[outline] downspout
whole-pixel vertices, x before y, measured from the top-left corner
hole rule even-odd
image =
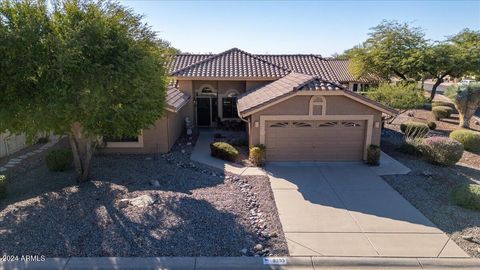
[[[246,122],[248,126],[248,140],[250,145],[250,137],[251,133],[250,135],[251,132],[250,121],[243,118],[238,110],[237,108],[237,113],[237,114],[240,120]],[[237,107],[238,109],[238,101],[237,103]]]

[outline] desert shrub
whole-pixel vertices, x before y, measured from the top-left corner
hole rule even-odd
[[[444,106],[449,107],[453,109],[454,108],[454,104],[449,102],[441,101],[435,101],[431,103],[433,109],[433,107],[435,107]]]
[[[454,203],[464,208],[475,210],[480,210],[480,185],[476,184],[462,184],[453,189],[451,196]]]
[[[223,142],[215,142],[210,144],[211,156],[224,160],[234,162],[237,158],[239,154],[237,150],[231,145],[227,143]]]
[[[4,199],[5,198],[7,194],[6,179],[5,175],[0,175],[0,199]]]
[[[438,106],[432,108],[432,113],[435,119],[435,120],[439,120],[450,117],[453,111],[454,110],[450,107],[446,106]]]
[[[378,145],[370,145],[367,150],[367,161],[366,161],[368,165],[377,166],[380,164],[381,149],[380,148]]]
[[[456,130],[450,133],[449,137],[463,144],[465,150],[471,151],[474,152],[480,151],[480,133],[470,130],[464,129],[460,129],[462,130]]]
[[[46,162],[47,168],[51,171],[64,171],[69,169],[72,167],[73,159],[73,155],[71,151],[72,150],[64,149],[60,149],[58,150],[53,150],[48,153],[45,160]]]
[[[432,122],[428,122],[427,125],[430,130],[435,130],[437,126],[435,122],[431,121]]]
[[[395,149],[398,150],[396,151],[406,154],[416,156],[421,156],[422,154],[420,147],[421,147],[421,140],[417,139],[408,139]]]
[[[431,163],[446,166],[450,166],[456,164],[461,158],[463,154],[463,145],[457,141],[447,137],[435,137],[425,138],[421,146],[421,150],[424,157]]]
[[[412,121],[405,121],[407,122],[403,122],[400,126],[401,131],[408,137],[416,138],[419,137],[423,137],[428,133],[429,129],[429,127],[424,123]]]
[[[426,103],[427,99],[423,94],[423,90],[419,89],[415,83],[406,84],[402,83],[394,84],[385,83],[375,88],[370,89],[366,94],[369,98],[377,101],[388,106],[398,109],[405,109],[422,108],[424,103]]]
[[[250,148],[249,155],[249,159],[254,165],[258,166],[262,166],[265,164],[266,156],[266,146],[262,144],[258,144]]]

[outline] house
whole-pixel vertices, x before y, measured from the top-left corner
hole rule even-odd
[[[178,54],[170,65],[170,75],[176,82],[169,87],[167,95],[167,114],[156,122],[151,128],[144,130],[138,137],[107,143],[107,151],[127,153],[167,153],[184,129],[184,121],[187,116],[196,127],[213,127],[222,121],[236,121],[245,123],[250,145],[265,144],[267,148],[267,160],[273,161],[294,160],[316,160],[320,161],[359,160],[365,159],[368,145],[380,143],[382,115],[394,115],[397,111],[364,97],[348,89],[351,82],[345,75],[344,65],[315,55],[256,55],[234,48],[218,54]]]

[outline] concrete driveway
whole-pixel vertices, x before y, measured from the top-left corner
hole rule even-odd
[[[280,218],[287,241],[291,256],[377,256],[400,257],[469,257],[453,241],[384,181],[367,165],[352,163],[285,163],[269,164],[267,168]]]

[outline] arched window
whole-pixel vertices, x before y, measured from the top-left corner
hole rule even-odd
[[[325,115],[326,113],[326,101],[324,97],[322,96],[314,96],[310,99],[309,114],[312,115]]]
[[[214,96],[218,93],[217,92],[211,85],[206,84],[204,85],[203,85],[199,88],[196,91],[197,95]]]

